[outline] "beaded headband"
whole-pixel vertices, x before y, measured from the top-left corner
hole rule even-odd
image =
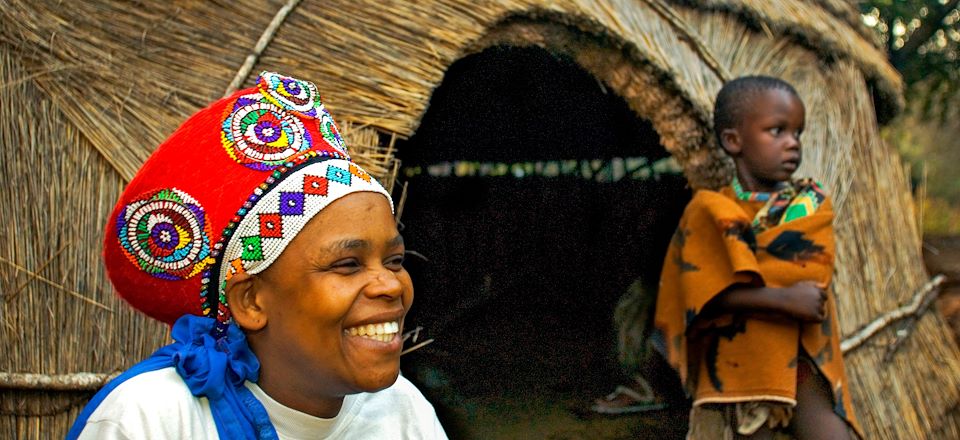
[[[223,290],[228,278],[239,271],[255,274],[267,269],[310,219],[333,201],[355,192],[382,193],[392,205],[389,193],[358,165],[352,163],[332,117],[323,105],[316,87],[311,83],[269,72],[262,72],[254,88],[243,90],[216,102],[192,116],[151,155],[125,189],[107,225],[104,254],[107,271],[119,295],[137,309],[154,318],[170,324],[185,313],[218,318],[218,333],[222,334],[231,318]]]

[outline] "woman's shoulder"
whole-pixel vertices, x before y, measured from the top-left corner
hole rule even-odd
[[[166,408],[201,405],[205,400],[193,396],[189,389],[173,366],[152,371],[141,373],[128,379],[119,385],[104,399],[98,408],[104,408],[104,406],[121,404],[130,408],[161,410]]]
[[[189,390],[173,366],[163,368],[138,374],[128,379],[116,387],[110,395],[124,394],[130,391],[148,391],[153,390],[162,395],[171,395],[176,396],[186,394],[192,396]]]
[[[163,436],[182,438],[218,438],[207,398],[194,397],[173,366],[138,374],[117,385],[99,404],[87,420],[80,438],[115,438],[119,436],[132,436],[132,438],[147,438]]]

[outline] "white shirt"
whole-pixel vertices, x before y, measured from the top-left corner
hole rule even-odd
[[[163,369],[140,374],[126,381],[113,390],[90,416],[79,438],[84,439],[219,439],[207,397],[194,397],[173,366]],[[447,438],[437,418],[433,407],[409,381],[401,376],[393,386],[375,393],[363,393],[345,396],[340,412],[336,417],[329,419],[318,418],[284,406],[272,399],[255,384],[246,381],[246,386],[262,403],[280,438],[284,440],[315,439],[431,439],[443,440]]]

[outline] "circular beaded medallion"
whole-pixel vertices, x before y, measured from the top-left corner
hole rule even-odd
[[[320,101],[319,94],[315,85],[309,82],[271,72],[262,72],[257,85],[265,95],[277,104],[285,109],[299,112],[310,117],[316,118]]]
[[[345,144],[337,128],[331,115],[321,105],[320,128],[320,132],[324,139],[331,146],[347,157],[348,157]]]
[[[300,119],[272,103],[256,101],[242,97],[236,101],[233,109],[224,120],[222,127],[222,142],[228,154],[237,162],[257,170],[270,170],[282,164],[291,157],[308,149],[311,143],[310,136]]]
[[[177,189],[162,189],[145,194],[126,206],[117,217],[117,229],[119,241],[126,257],[143,271],[161,279],[176,280],[189,278],[201,272],[209,262],[210,246],[210,225],[205,220],[205,214],[199,203],[186,193]]]

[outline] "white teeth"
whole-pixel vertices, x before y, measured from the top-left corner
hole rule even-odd
[[[352,336],[359,336],[382,342],[389,342],[393,340],[400,328],[398,322],[394,321],[374,324],[369,324],[352,327],[344,330],[344,334]]]

